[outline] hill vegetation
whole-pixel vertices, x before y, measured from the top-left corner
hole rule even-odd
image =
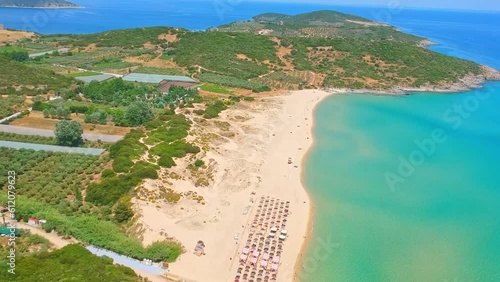
[[[278,13],[268,13],[255,16],[252,20],[237,22],[221,26],[214,29],[226,32],[247,32],[257,34],[263,34],[281,37],[309,37],[332,38],[338,37],[345,38],[362,38],[368,40],[374,39],[381,40],[392,40],[412,44],[416,44],[425,39],[423,38],[406,34],[389,25],[378,23],[362,17],[342,13],[334,11],[326,10],[300,14],[292,16]]]
[[[0,77],[0,94],[4,94],[11,95],[15,94],[37,96],[35,95],[46,93],[50,91],[59,92],[69,89],[79,83],[72,78],[57,74],[51,70],[43,68],[34,67],[18,62],[12,60],[0,55],[0,73],[2,74]]]
[[[139,282],[139,278],[132,269],[119,265],[114,265],[112,259],[108,258],[97,257],[80,245],[75,244],[66,246],[64,248],[50,252],[46,251],[30,256],[21,256],[16,259],[16,274],[14,275],[7,271],[9,267],[7,263],[2,263],[0,277],[1,281],[31,282],[34,281],[76,281],[85,282],[104,281],[127,282]]]
[[[439,54],[421,47],[422,38],[404,33],[393,27],[363,18],[332,11],[319,11],[292,16],[272,13],[259,15],[248,21],[238,22],[201,32],[191,32],[187,30],[165,27],[137,28],[82,35],[49,35],[38,38],[33,44],[49,44],[53,47],[69,47],[77,50],[70,56],[48,56],[37,61],[39,65],[50,67],[54,64],[98,70],[130,72],[131,68],[148,73],[187,74],[211,85],[262,92],[277,89],[293,89],[327,87],[360,88],[382,90],[401,87],[410,88],[451,84],[468,75],[477,75],[483,72],[480,66],[472,62]],[[133,96],[146,89],[133,89],[120,91],[118,96],[109,94],[105,97],[93,90],[86,94],[95,102],[118,103],[130,103]],[[151,89],[146,91],[157,95]],[[30,46],[27,41],[24,46]]]

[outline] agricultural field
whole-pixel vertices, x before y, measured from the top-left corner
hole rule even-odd
[[[166,75],[175,75],[182,76],[186,75],[186,73],[180,69],[172,68],[162,68],[144,67],[138,67],[132,72],[137,73],[155,74]]]
[[[265,84],[250,81],[229,76],[222,75],[210,73],[201,73],[196,76],[199,80],[206,82],[230,87],[248,89],[254,92],[262,92],[271,90],[270,87]]]
[[[103,157],[85,155],[57,153],[41,151],[25,150],[17,150],[6,148],[0,148],[0,165],[2,171],[15,170],[18,176],[17,188],[18,194],[23,195],[53,205],[58,205],[62,202],[69,203],[69,200],[75,199],[82,200],[81,189],[91,182],[96,174],[103,170],[103,166],[107,160]]]
[[[0,98],[0,119],[3,118],[7,117],[17,112],[22,111],[27,109],[26,105],[25,104],[25,97],[20,95],[19,96],[15,95],[11,95],[9,96]]]
[[[0,55],[0,73],[2,74],[0,77],[0,94],[17,95],[29,95],[34,96],[47,93],[50,91],[61,91],[65,89],[70,89],[81,83],[71,78],[56,74],[51,70],[35,67],[22,63],[14,61]]]

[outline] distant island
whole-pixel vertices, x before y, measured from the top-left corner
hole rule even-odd
[[[50,9],[61,8],[82,8],[78,5],[64,0],[0,0],[0,7],[15,8],[46,8]]]

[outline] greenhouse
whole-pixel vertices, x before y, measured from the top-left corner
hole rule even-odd
[[[113,75],[105,74],[101,74],[99,75],[87,76],[75,77],[75,79],[82,81],[86,83],[89,83],[93,81],[104,81],[115,77]]]
[[[132,73],[123,77],[123,80],[128,81],[134,82],[153,83],[158,84],[163,81],[165,81],[189,82],[193,83],[196,82],[196,81],[189,77],[185,76],[163,75],[154,74],[136,73]]]

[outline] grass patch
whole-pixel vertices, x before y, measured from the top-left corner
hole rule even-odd
[[[232,94],[232,91],[222,86],[214,84],[204,84],[199,88],[202,90],[215,93],[226,94]]]
[[[110,62],[102,62],[98,63],[93,66],[93,69],[98,71],[102,71],[110,69],[122,69],[132,67],[137,65],[137,64],[121,61],[112,61]]]
[[[171,60],[172,58],[172,56],[164,54],[160,56],[160,59],[165,60]]]

